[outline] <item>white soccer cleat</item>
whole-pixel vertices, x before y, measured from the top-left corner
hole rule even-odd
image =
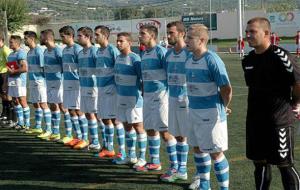
[[[144,159],[139,158],[137,162],[133,165],[133,168],[136,168],[145,166],[147,163]]]
[[[194,175],[192,182],[189,186],[189,189],[191,190],[195,190],[199,188],[200,184],[200,176],[196,175],[195,177]]]

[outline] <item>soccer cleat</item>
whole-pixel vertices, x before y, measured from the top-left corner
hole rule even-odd
[[[126,158],[119,159],[115,161],[115,164],[119,165],[132,164],[136,164],[138,160],[137,160],[136,156],[135,158],[126,157]]]
[[[189,186],[189,189],[191,190],[195,190],[199,188],[200,184],[200,177],[201,176],[197,175],[195,177],[194,175],[192,182]]]
[[[49,140],[50,137],[52,133],[49,131],[47,131],[37,136],[39,138],[43,140]]]
[[[137,172],[141,172],[152,171],[160,171],[161,169],[161,164],[157,164],[149,163],[144,166],[135,168]]]
[[[19,132],[25,133],[26,131],[30,130],[30,128],[25,126],[21,126],[21,129],[19,129]]]
[[[115,155],[115,151],[114,150],[110,151],[107,150],[107,149],[103,149],[99,152],[98,157],[103,158],[107,157],[108,158],[113,158]]]
[[[112,161],[114,163],[115,163],[119,160],[124,160],[126,157],[121,154],[123,153],[118,153]]]
[[[169,168],[166,173],[160,176],[160,178],[162,181],[169,182],[173,182],[177,179],[174,179],[175,173],[176,175],[177,170],[173,168]]]
[[[50,141],[57,142],[60,140],[60,134],[52,134],[49,139]]]
[[[59,142],[57,143],[61,143],[64,144],[68,143],[73,140],[73,137],[65,136],[61,139],[57,141]]]
[[[24,132],[27,134],[39,134],[43,133],[43,132],[42,128],[37,128],[39,129],[34,128],[30,128],[30,129]]]
[[[87,147],[88,147],[89,143],[89,141],[81,140],[74,146],[72,147],[75,149],[83,149]]]
[[[88,150],[100,150],[101,148],[100,144],[95,144],[97,145],[93,144],[91,144],[88,146]]]
[[[133,168],[142,167],[146,165],[148,163],[143,159],[139,158],[137,162],[133,165]]]
[[[76,138],[74,139],[73,140],[69,142],[64,144],[64,145],[73,147],[74,146],[80,142],[81,140]]]

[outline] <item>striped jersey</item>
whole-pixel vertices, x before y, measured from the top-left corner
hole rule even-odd
[[[93,96],[93,97],[98,95],[97,88],[96,69],[96,57],[97,47],[93,46],[90,47],[85,49],[81,50],[78,55],[78,62],[79,76],[80,88],[81,96]]]
[[[64,90],[78,90],[79,88],[79,82],[78,63],[78,55],[82,48],[80,45],[76,44],[75,44],[71,46],[66,46],[63,50],[62,56],[63,72],[63,82]]]
[[[43,70],[44,66],[44,56],[42,48],[38,46],[37,46],[34,48],[29,50],[27,54],[28,70],[29,80],[31,84],[40,84],[41,81],[44,85],[45,83],[45,78]]]
[[[167,90],[167,77],[166,70],[167,68],[165,60],[165,55],[167,51],[163,46],[157,45],[156,46],[150,49],[148,49],[143,53],[142,58],[141,65],[142,73],[142,77],[144,85],[144,92],[147,93],[160,92],[166,90]]]
[[[182,48],[180,52],[176,52],[173,48],[169,49],[166,55],[167,72],[168,78],[168,83],[169,97],[175,98],[179,100],[183,100],[186,99],[187,95],[186,79],[185,70],[185,64],[187,59],[190,54],[187,49],[183,49]]]
[[[26,87],[27,73],[22,73],[18,75],[9,76],[8,79],[8,85],[11,86]],[[16,51],[11,52],[8,57],[8,62],[17,62],[17,65],[20,67],[19,61],[24,60],[26,61],[27,56],[25,50],[21,48]]]
[[[117,90],[118,98],[118,104],[119,106],[130,107],[138,107],[138,108],[143,106],[143,99],[141,95],[141,61],[140,57],[136,54],[132,52],[128,55],[124,55],[120,54],[116,59],[115,66],[115,81]]]
[[[217,54],[209,50],[201,57],[201,58],[197,60],[192,56],[187,60],[186,65],[186,70],[187,90],[189,102],[189,109],[205,109],[209,112],[214,110],[214,114],[216,109],[219,114],[221,121],[226,121],[226,116],[225,109],[220,93],[220,87],[226,85],[230,84],[229,80],[225,66],[223,62]]]
[[[60,88],[62,83],[63,78],[62,69],[62,50],[60,47],[56,46],[50,50],[47,47],[44,52],[44,65],[45,63],[44,70],[46,80],[47,88],[51,88],[55,89],[56,88]]]
[[[107,47],[103,48],[100,47],[97,51],[97,57],[96,68],[97,72],[96,73],[97,79],[97,83],[98,87],[103,87],[116,84],[115,83],[114,80],[114,67],[116,58],[120,53],[118,49],[114,46],[110,44]]]

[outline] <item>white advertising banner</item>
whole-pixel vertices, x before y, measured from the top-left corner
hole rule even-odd
[[[268,13],[268,17],[271,23],[272,30],[273,32],[277,32],[280,35],[288,36],[292,36],[296,35],[297,30],[300,30],[300,10],[296,11],[282,12],[278,12]]]
[[[151,24],[157,27],[158,27],[160,35],[161,34],[163,34],[167,31],[165,30],[167,21],[165,18],[150,18],[148,19],[141,19],[127,20],[107,21],[98,22],[80,23],[72,23],[71,26],[76,30],[80,28],[81,27],[85,26],[89,27],[93,29],[98,25],[104,25],[110,28],[112,34],[116,34],[120,32],[124,32],[137,33],[139,32],[139,27],[146,24]]]

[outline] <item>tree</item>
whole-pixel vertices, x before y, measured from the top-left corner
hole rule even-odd
[[[32,15],[31,17],[31,21],[30,19],[29,23],[34,24],[41,26],[46,24],[50,22],[51,18],[49,16],[37,15]]]
[[[27,4],[26,0],[0,0],[0,12],[6,11],[7,19],[8,31],[13,32],[14,32],[22,28],[22,26],[26,23],[27,17],[27,8],[26,4]],[[3,20],[1,22],[1,18],[2,20],[4,18],[2,17],[0,18],[1,23],[4,23]]]

